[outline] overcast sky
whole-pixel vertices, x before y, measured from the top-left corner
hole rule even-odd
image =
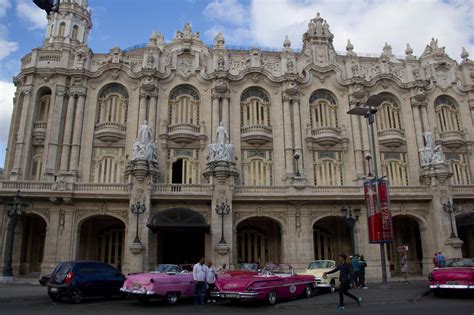
[[[191,22],[194,31],[198,31],[205,42],[211,44],[217,31],[223,31],[228,45],[236,45],[280,48],[286,33],[296,49],[302,46],[301,38],[310,19],[318,12],[326,19],[334,36],[334,45],[337,51],[344,51],[348,38],[353,43],[355,52],[381,54],[385,41],[391,45],[395,54],[403,55],[408,42],[418,57],[432,37],[439,38],[439,46],[446,46],[447,54],[459,61],[462,47],[466,48],[474,59],[474,0],[240,0],[88,0],[93,13],[93,27],[88,44],[94,52],[106,52],[113,47],[125,48],[146,42],[153,30],[162,32],[166,40],[170,40],[178,29],[182,29],[185,22]],[[14,89],[11,77],[19,73],[19,60],[33,48],[41,46],[47,21],[44,12],[37,9],[31,0],[0,0],[0,168],[4,163],[4,156],[11,114]]]

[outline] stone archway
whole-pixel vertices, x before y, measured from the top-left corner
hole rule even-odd
[[[282,228],[279,222],[269,217],[251,217],[243,220],[237,224],[237,240],[236,244],[237,258],[237,263],[242,263],[247,262],[251,263],[258,262],[263,265],[271,262],[274,263],[280,263],[282,259]]]
[[[404,245],[408,246],[408,251],[406,251],[409,273],[414,274],[423,274],[423,265],[428,257],[424,257],[422,233],[423,228],[421,227],[418,219],[409,215],[397,215],[393,217],[394,242],[391,244],[387,244],[387,258],[390,262],[390,271],[392,276],[401,275],[400,259],[403,253],[398,251],[398,248]]]
[[[313,236],[314,258],[316,260],[323,260],[328,259],[338,261],[337,256],[341,253],[345,253],[348,255],[354,254],[352,251],[351,246],[350,231],[348,226],[344,219],[344,218],[336,216],[330,216],[317,220],[313,225]]]
[[[19,248],[15,248],[15,252],[19,254],[14,257],[14,261],[19,261],[19,275],[25,275],[35,273],[39,273],[41,270],[41,265],[43,261],[47,223],[43,218],[37,214],[29,213],[28,215],[22,216],[16,230],[15,243],[19,245]]]
[[[97,215],[83,220],[79,227],[77,259],[80,260],[93,260],[100,261],[114,265],[120,269],[123,263],[125,235],[125,225],[123,221],[112,216],[106,215]]]
[[[474,212],[465,213],[459,214],[455,217],[457,229],[457,236],[463,241],[462,250],[462,256],[468,258],[474,257]]]

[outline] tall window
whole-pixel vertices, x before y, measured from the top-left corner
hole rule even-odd
[[[49,113],[50,104],[51,98],[51,94],[45,94],[47,95],[43,95],[40,99],[39,106],[38,110],[37,121],[46,122],[47,122]]]
[[[98,103],[98,107],[97,124],[115,123],[122,125],[126,127],[127,120],[128,104],[128,93],[126,89],[122,86],[118,84],[112,84],[105,87],[101,93],[100,92]]]
[[[470,183],[469,168],[467,159],[465,154],[451,153],[447,153],[446,156],[450,169],[453,175],[450,182],[454,185],[469,185]]]
[[[189,85],[180,85],[174,89],[170,94],[169,113],[169,122],[171,125],[184,124],[189,124],[195,126],[199,126],[200,114],[200,100],[199,95],[196,89]]]
[[[264,126],[271,127],[270,104],[270,100],[267,94],[263,89],[257,87],[253,87],[244,91],[244,92],[241,96],[241,127],[260,126]]]
[[[377,128],[379,131],[391,129],[403,129],[401,121],[400,105],[397,99],[392,95],[388,93],[383,93],[383,95],[386,99],[382,103],[379,108],[376,115],[377,115],[376,120]]]
[[[199,155],[199,149],[169,149],[167,153],[167,161],[168,165],[167,182],[171,184],[199,184],[201,174],[200,170]]]
[[[112,148],[108,147],[106,148],[95,148],[93,154],[93,162],[92,175],[94,183],[103,183],[107,184],[118,183],[123,183],[124,179],[123,176],[125,165],[124,148]]]
[[[72,40],[78,40],[78,33],[79,29],[77,25],[74,25],[72,29]]]
[[[243,181],[244,185],[255,186],[272,185],[273,181],[273,166],[272,151],[268,150],[245,150],[243,153],[244,157],[243,166]]]
[[[455,101],[451,97],[444,95],[437,97],[434,103],[435,107],[435,110],[437,118],[437,122],[440,132],[459,131],[461,130],[458,112],[458,107]]]
[[[309,102],[310,102],[310,114],[311,128],[320,128],[327,127],[338,128],[337,104],[334,96],[329,91],[325,90],[317,90],[311,94]]]
[[[32,162],[31,169],[31,180],[36,181],[41,181],[42,179],[42,169],[43,165],[42,160],[44,147],[42,146],[37,146],[33,148]]]
[[[322,151],[313,151],[314,167],[314,184],[324,186],[332,186],[343,185],[342,157],[342,153],[338,152],[328,151],[330,152]]]
[[[59,31],[58,35],[59,37],[63,37],[65,36],[65,32],[66,26],[65,22],[61,22],[59,27]]]
[[[382,170],[383,176],[387,176],[387,177],[391,186],[404,186],[409,184],[408,179],[408,174],[407,169],[408,169],[406,153],[390,152],[381,152],[382,164]]]

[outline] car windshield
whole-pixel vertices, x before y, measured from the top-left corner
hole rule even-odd
[[[316,262],[312,262],[309,266],[308,269],[330,269],[334,268],[334,262],[330,261],[314,261]]]
[[[263,274],[269,273],[271,274],[282,275],[286,275],[293,274],[294,272],[292,266],[285,264],[273,265],[275,264],[269,264],[263,268]]]
[[[157,266],[156,271],[157,271],[161,273],[175,273],[179,272],[179,269],[177,265],[169,264],[161,264]]]
[[[239,270],[248,271],[257,271],[258,269],[258,265],[254,263],[240,263],[239,266]]]
[[[474,267],[474,258],[464,258],[460,259],[447,259],[446,262],[445,267]]]

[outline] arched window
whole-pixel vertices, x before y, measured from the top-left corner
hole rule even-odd
[[[49,114],[49,111],[51,99],[51,94],[46,94],[40,97],[38,112],[36,121],[45,122],[47,122]]]
[[[244,157],[243,166],[243,185],[254,186],[272,185],[273,181],[273,170],[272,151],[266,150],[247,150],[243,152]]]
[[[391,186],[404,186],[409,184],[408,180],[407,163],[406,153],[390,152],[384,152],[381,154],[382,160],[382,170],[383,176],[387,176],[387,177]]]
[[[444,95],[437,97],[434,103],[437,120],[438,127],[440,132],[459,131],[461,130],[460,125],[458,113],[458,107],[455,101],[451,97]]]
[[[65,22],[61,22],[59,27],[59,31],[58,36],[60,37],[64,37],[65,35],[66,24]]]
[[[337,112],[337,105],[336,100],[332,93],[326,90],[317,90],[311,94],[309,102],[310,106],[310,118],[311,128],[320,128],[327,127],[338,128],[339,126]]]
[[[124,183],[123,174],[125,169],[125,165],[124,148],[98,147],[93,149],[92,174],[93,182],[98,183]]]
[[[169,124],[171,125],[186,124],[195,126],[199,126],[200,114],[200,100],[199,95],[196,89],[189,85],[180,85],[174,89],[170,94],[169,101]]]
[[[253,87],[244,91],[241,96],[241,127],[262,126],[271,127],[270,105],[271,107],[270,100],[267,93],[262,89],[258,87]]]
[[[469,185],[470,183],[469,169],[467,159],[465,154],[447,153],[446,156],[450,169],[453,175],[451,179],[452,185]]]
[[[392,94],[386,93],[381,93],[386,98],[382,103],[378,109],[376,116],[376,123],[378,131],[394,129],[398,129],[399,130],[403,129],[401,121],[400,105],[398,101]]]
[[[43,168],[42,160],[44,147],[42,146],[38,146],[33,148],[32,162],[31,169],[31,180],[36,181],[41,181],[42,179],[42,166]]]
[[[334,186],[343,185],[342,156],[341,152],[325,151],[313,151],[314,167],[314,184],[324,186]]]
[[[79,29],[77,25],[74,25],[72,29],[72,40],[78,40],[78,35]]]
[[[126,89],[121,85],[117,84],[111,84],[104,88],[100,94],[99,93],[98,105],[97,124],[106,124],[111,123],[118,124],[126,128],[128,108],[128,93]]]

